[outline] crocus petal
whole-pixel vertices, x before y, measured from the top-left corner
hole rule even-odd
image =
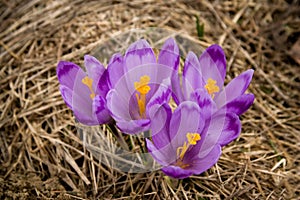
[[[109,62],[107,69],[109,76],[110,87],[113,88],[114,88],[117,83],[121,78],[124,74],[123,58],[121,54],[117,53],[113,55]]]
[[[226,58],[224,52],[220,46],[216,44],[212,45],[205,50],[200,57],[199,60],[201,68],[202,76],[203,76],[205,81],[206,81],[210,78],[217,81],[216,85],[221,89],[223,86],[226,73]]]
[[[169,78],[165,79],[161,83],[158,88],[152,96],[147,105],[147,111],[152,105],[156,104],[160,104],[161,105],[165,103],[168,103],[170,99],[171,96],[170,83],[171,85],[170,80]]]
[[[163,105],[157,104],[153,105],[149,110],[149,118],[151,121],[151,127],[152,139],[155,145],[158,149],[160,149],[169,144],[170,144],[169,127],[170,120],[172,113],[170,106],[166,103],[162,104]]]
[[[183,179],[188,177],[192,175],[193,175],[193,171],[191,171],[193,170],[183,169],[177,166],[170,165],[170,166],[164,167],[163,166],[162,171],[167,175],[171,177],[179,179]]]
[[[221,146],[225,146],[238,137],[241,131],[241,123],[238,116],[236,114],[232,113],[227,113],[226,116],[224,127],[220,136],[218,142]]]
[[[197,57],[193,52],[189,52],[185,61],[184,65],[184,69],[182,78],[183,78],[182,82],[183,92],[185,99],[186,100],[188,100],[190,98],[190,94],[196,89],[201,88],[203,87],[204,83],[200,69],[200,64]]]
[[[237,115],[233,113],[225,113],[221,110],[214,114],[214,115],[210,121],[206,123],[206,129],[203,133],[202,137],[199,144],[200,146],[198,157],[202,158],[206,157],[209,152],[218,144],[222,146],[228,142],[229,141],[231,141],[237,137],[240,132],[241,128],[241,125]],[[195,148],[190,151],[197,151],[196,148]]]
[[[127,93],[120,93],[118,92],[114,89],[113,89],[109,91],[106,97],[107,102],[107,106],[112,116],[116,121],[121,120],[131,120],[131,116],[129,112],[129,100],[130,97],[125,96],[125,97],[121,95]],[[125,103],[123,103],[124,101]],[[126,103],[127,101],[128,103]]]
[[[72,108],[72,104],[73,94],[72,96],[73,91],[68,87],[63,85],[60,85],[60,92],[64,101],[69,108],[72,109],[73,107]]]
[[[93,117],[92,108],[92,100],[90,97],[90,92],[86,85],[82,84],[82,80],[85,76],[85,74],[82,70],[78,70],[76,74],[72,79],[73,82],[72,89],[66,85],[62,84],[60,85],[60,89],[62,96],[66,103],[73,111],[75,116],[78,120],[80,122],[86,125],[94,125],[98,124],[98,121]],[[72,73],[70,73],[65,76],[64,75],[64,80],[67,78],[72,78],[68,76]],[[82,73],[79,72],[82,71]]]
[[[211,150],[205,157],[196,159],[193,160],[193,162],[192,166],[188,169],[194,173],[192,174],[200,174],[212,167],[219,159],[221,155],[222,151],[221,150],[221,146],[219,145],[215,145]]]
[[[147,41],[143,39],[142,39],[130,45],[125,54],[124,60],[125,62],[126,71],[128,71],[133,68],[137,66],[138,66],[151,63],[156,63],[156,58],[154,53],[151,47]]]
[[[191,101],[197,102],[201,110],[201,114],[205,120],[210,118],[211,115],[215,112],[217,108],[214,101],[212,99],[210,95],[203,89],[196,89],[191,95]]]
[[[94,116],[92,109],[92,99],[87,95],[81,95],[74,92],[72,94],[72,109],[77,120],[83,124],[88,125],[98,125],[99,123],[97,119]]]
[[[149,139],[146,139],[146,144],[148,151],[157,162],[161,165],[165,166],[170,164],[170,160],[169,163],[167,160],[171,157],[167,155],[172,155],[173,152],[170,151],[170,149],[165,149],[167,148],[161,149],[157,149]]]
[[[170,39],[166,40],[160,51],[158,58],[158,63],[164,65],[171,67],[174,71],[175,72],[177,73],[178,68],[179,64],[179,49],[174,39],[172,38],[168,38]]]
[[[231,101],[237,97],[243,94],[244,94],[250,83],[254,72],[254,70],[250,69],[241,74],[237,77],[232,80],[224,89],[223,91],[216,95],[215,100],[216,104],[220,107],[219,108],[226,104],[226,103]]]
[[[126,134],[136,134],[149,130],[150,126],[150,120],[148,119],[142,119],[138,120],[133,120],[127,121],[121,120],[117,121],[117,123],[116,124],[121,131]]]
[[[170,137],[174,150],[183,145],[184,141],[186,141],[186,134],[189,133],[201,133],[202,130],[204,125],[204,121],[200,113],[200,109],[198,105],[194,102],[190,101],[184,101],[177,107],[173,114],[171,118],[170,125]]]
[[[181,80],[179,76],[180,75],[174,75],[173,77],[171,87],[172,85],[172,96],[176,104],[178,105],[185,100],[185,98],[183,94],[183,92],[180,81]]]
[[[101,77],[105,70],[105,67],[94,57],[89,55],[85,55],[84,58],[84,64],[87,71],[87,75],[92,79],[93,79],[93,86],[94,84],[96,85],[99,80],[100,76]]]
[[[96,119],[98,120],[99,124],[103,124],[108,122],[112,119],[111,118],[110,114],[106,106],[106,99],[101,96],[98,95],[97,94],[93,100],[92,109]]]
[[[84,78],[86,75],[84,71],[77,65],[71,62],[61,61],[58,64],[57,69],[57,73],[58,79],[61,85],[64,85],[71,89],[73,89],[75,80],[75,77]]]
[[[228,112],[231,112],[236,114],[237,115],[241,115],[246,111],[247,111],[252,104],[253,104],[255,97],[252,93],[248,93],[250,94],[244,94],[240,96],[239,96],[233,100],[222,107],[221,109],[225,109],[227,113]]]

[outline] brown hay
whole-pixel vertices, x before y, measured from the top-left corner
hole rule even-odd
[[[0,8],[0,102],[0,197],[11,199],[51,198],[62,199],[125,199],[129,198],[142,199],[269,199],[295,199],[300,196],[300,136],[300,118],[299,105],[300,73],[297,54],[292,52],[300,33],[299,15],[300,7],[298,1],[214,1],[174,1],[170,3],[163,1],[69,1],[56,1],[35,0],[31,1],[0,1]],[[101,164],[82,146],[82,142],[76,134],[75,122],[72,113],[65,105],[58,90],[58,83],[55,72],[56,64],[62,59],[82,64],[83,55],[89,53],[101,43],[115,34],[121,33],[132,28],[161,27],[188,34],[196,41],[197,37],[195,14],[205,26],[205,33],[201,43],[205,45],[219,43],[224,47],[228,62],[228,80],[249,68],[255,68],[255,74],[249,90],[257,96],[254,105],[242,118],[243,128],[240,138],[224,148],[222,157],[214,167],[201,175],[178,181],[167,178],[160,171],[144,174],[133,174],[121,173]]]

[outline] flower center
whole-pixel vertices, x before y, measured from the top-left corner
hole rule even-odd
[[[91,93],[90,96],[91,99],[94,99],[95,95],[95,94],[92,88],[93,79],[92,79],[87,76],[86,77],[82,79],[82,83],[88,87]]]
[[[210,78],[207,80],[207,85],[206,83],[205,87],[208,92],[212,97],[213,99],[214,97],[215,94],[213,93],[219,92],[220,89],[219,88],[216,84],[216,80],[214,80]]]
[[[176,151],[178,158],[179,156],[179,160],[176,163],[176,165],[182,167],[180,166],[184,166],[187,164],[182,163],[182,161],[187,151],[191,145],[196,145],[199,140],[201,140],[201,137],[199,133],[187,133],[186,135],[188,142],[184,142],[183,146],[177,148],[177,153]]]
[[[135,90],[139,93],[136,93],[136,97],[139,109],[139,113],[142,118],[146,118],[145,114],[146,108],[146,95],[150,90],[151,89],[149,85],[150,77],[146,75],[140,77],[140,81],[138,82],[134,82],[134,84]]]

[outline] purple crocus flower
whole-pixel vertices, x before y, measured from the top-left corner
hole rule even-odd
[[[148,150],[153,157],[162,167],[162,171],[167,175],[172,177],[181,179],[186,178],[194,174],[200,174],[213,166],[218,160],[221,154],[221,147],[227,144],[236,138],[237,138],[241,130],[241,124],[237,115],[233,113],[225,113],[220,110],[216,112],[207,120],[205,120],[205,114],[208,110],[205,108],[200,108],[196,102],[190,101],[184,101],[177,107],[173,114],[168,104],[158,105],[150,110],[150,116],[153,125],[152,134],[152,142],[147,139],[146,141]],[[202,103],[207,100],[209,100],[204,97]]]
[[[146,40],[142,39],[130,45],[123,58],[121,54],[115,54],[111,60],[108,68],[109,74],[109,81],[112,88],[107,95],[107,105],[119,129],[125,133],[130,134],[136,134],[144,131],[149,130],[151,121],[148,116],[148,109],[152,106],[154,101],[161,103],[168,102],[171,94],[170,87],[172,75],[177,74],[177,72],[179,61],[179,50],[174,40],[170,38],[163,45],[157,59],[152,49]]]
[[[253,103],[255,97],[252,93],[244,94],[251,81],[254,71],[250,69],[244,72],[234,79],[224,88],[223,88],[226,71],[226,57],[221,47],[215,44],[207,48],[202,54],[198,60],[197,56],[193,52],[189,52],[185,61],[182,79],[182,86],[180,86],[179,78],[173,82],[174,98],[177,104],[186,100],[191,100],[191,96],[199,96],[204,90],[211,96],[215,103],[217,109],[226,109],[226,112],[233,112],[240,115],[246,111]]]
[[[76,118],[80,123],[87,125],[97,125],[107,123],[112,119],[108,110],[106,106],[106,95],[109,89],[107,71],[101,63],[95,58],[86,54],[84,57],[84,64],[87,72],[85,72],[78,66],[72,62],[60,61],[57,67],[57,73],[58,79],[60,83],[60,91],[63,98],[68,107],[72,109]]]

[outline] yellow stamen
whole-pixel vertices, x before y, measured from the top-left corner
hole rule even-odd
[[[220,89],[219,88],[216,84],[216,80],[214,80],[210,78],[207,80],[207,85],[206,83],[205,87],[210,95],[212,95],[212,98],[214,98],[214,93],[219,92]]]
[[[146,95],[150,90],[151,89],[149,85],[150,77],[146,75],[145,75],[141,77],[139,82],[134,82],[134,86],[137,92],[141,93],[140,94],[136,94],[137,104],[138,102],[139,112],[141,117],[143,118],[147,117],[145,116],[146,106]]]
[[[183,169],[184,169],[190,166],[190,164],[187,164],[183,163],[180,159],[178,160],[177,160],[175,164],[173,165],[175,165]]]
[[[182,147],[178,147],[177,150],[177,155],[181,161],[182,161],[185,154],[191,145],[196,145],[199,140],[201,140],[201,138],[200,134],[196,133],[187,133],[186,135],[188,142],[189,143],[185,142],[184,143]]]
[[[95,96],[95,94],[92,88],[93,79],[92,79],[87,76],[86,77],[82,79],[82,83],[88,87],[90,91],[91,92],[90,97],[92,100]]]

